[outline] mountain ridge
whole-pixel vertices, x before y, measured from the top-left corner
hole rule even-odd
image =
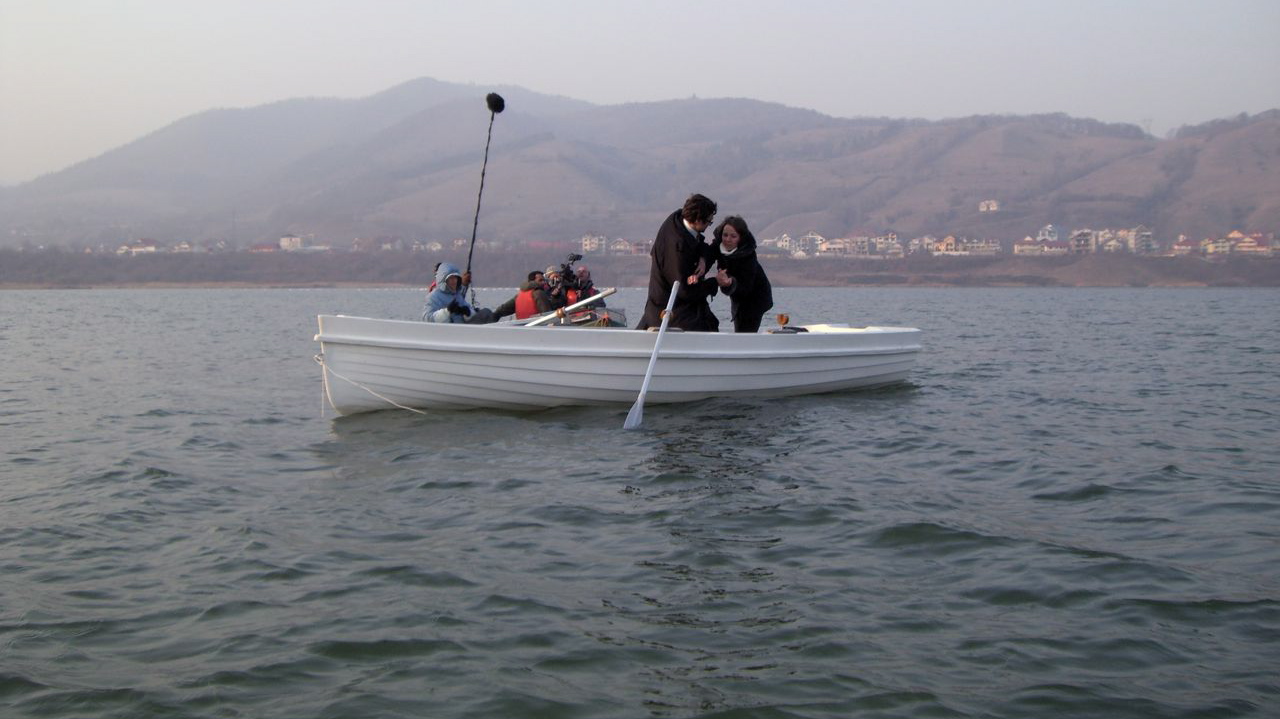
[[[815,231],[834,238],[861,231],[992,237],[1011,242],[1049,223],[1064,227],[1152,227],[1166,244],[1182,233],[1197,239],[1234,230],[1276,232],[1280,220],[1280,109],[1181,128],[1171,139],[1153,139],[1137,127],[1059,114],[974,116],[936,121],[877,117],[835,118],[810,110],[742,98],[690,99],[604,106],[502,85],[507,111],[495,118],[479,235],[499,241],[560,240],[588,233],[642,240],[689,192],[703,192],[720,202],[721,214],[743,213],[760,237]],[[292,233],[342,245],[357,237],[399,236],[408,239],[445,239],[470,235],[488,119],[481,88],[420,78],[359,99],[295,98],[244,109],[213,109],[188,116],[108,152],[18,186],[0,189],[0,244],[93,244],[149,237],[167,241],[225,239],[242,246]],[[999,201],[999,212],[980,212],[985,200]]]

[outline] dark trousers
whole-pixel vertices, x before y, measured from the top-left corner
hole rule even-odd
[[[763,314],[753,314],[747,315],[738,315],[733,318],[734,326],[735,333],[755,333],[759,331],[762,322]]]

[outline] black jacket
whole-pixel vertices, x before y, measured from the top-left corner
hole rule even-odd
[[[759,327],[762,317],[773,305],[771,284],[757,257],[754,238],[745,239],[732,254],[726,255],[722,252],[721,242],[718,237],[711,246],[711,256],[721,269],[725,269],[733,283],[722,291],[731,299],[731,315],[736,331],[755,331]]]
[[[679,281],[679,288],[673,308],[669,326],[689,331],[718,331],[719,323],[708,303],[708,299],[716,293],[715,280],[709,278],[693,286],[686,285],[687,278],[695,272],[699,258],[707,259],[709,267],[709,246],[704,245],[702,236],[693,236],[685,226],[679,209],[660,226],[651,251],[651,266],[647,302],[637,330],[660,326],[662,310],[666,307],[673,284]]]

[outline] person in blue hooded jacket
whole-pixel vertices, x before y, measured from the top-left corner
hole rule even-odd
[[[467,300],[466,295],[469,288],[470,272],[465,278],[455,265],[443,262],[437,265],[434,289],[428,294],[421,320],[426,322],[479,324],[494,321],[491,310],[473,308]]]

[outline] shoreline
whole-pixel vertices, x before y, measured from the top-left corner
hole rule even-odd
[[[958,283],[935,281],[818,283],[812,282],[797,283],[773,282],[775,289],[798,288],[893,288],[1009,289],[1028,288],[1051,289],[1105,289],[1109,288],[1148,289],[1201,289],[1214,288],[1275,289],[1275,284],[1257,284],[1189,282],[1060,284],[1051,282],[1014,282],[993,280],[989,282],[970,282]],[[94,283],[90,284],[42,283],[0,283],[0,291],[109,290],[256,289],[410,289],[426,290],[426,284],[351,282],[317,283],[265,283],[200,281],[196,282]],[[646,285],[621,284],[613,285],[619,289],[643,289]],[[513,287],[492,286],[475,288],[481,290],[507,290]]]
[[[886,260],[770,258],[763,263],[773,287],[1280,287],[1280,258],[1227,258],[1211,261],[1198,258],[1081,255],[1058,257],[927,257]],[[402,288],[429,286],[437,257],[419,253],[372,253],[323,256],[234,254],[199,256],[166,255],[128,258],[57,254],[0,253],[0,290],[58,289],[305,288],[333,289],[363,287]],[[547,266],[547,252],[479,256],[475,281],[477,287],[515,287],[534,269]],[[642,255],[588,257],[579,264],[590,268],[598,286],[648,287],[650,260]]]
[[[890,263],[843,260],[819,261],[773,258],[765,266],[773,287],[1280,287],[1280,258],[1230,259],[1210,262],[1201,259],[1087,255],[1056,258],[993,257],[912,259]],[[175,256],[118,259],[77,256],[12,256],[0,270],[0,290],[77,289],[260,289],[425,288],[434,273],[433,257],[400,254],[320,257],[227,255],[193,259]],[[650,258],[637,256],[590,257],[589,265],[599,286],[648,287]],[[545,256],[482,257],[483,269],[475,278],[477,288],[515,287],[531,268],[545,266]]]

